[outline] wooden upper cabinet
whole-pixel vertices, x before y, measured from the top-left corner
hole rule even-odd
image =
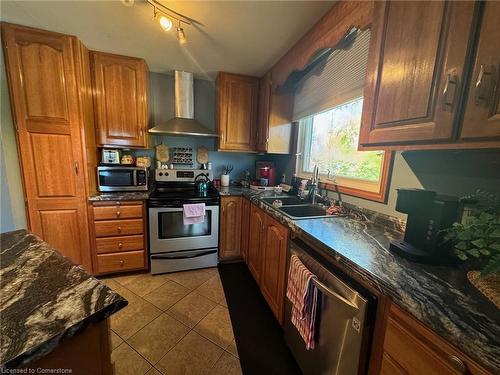
[[[268,132],[269,122],[270,109],[271,91],[271,72],[267,72],[265,76],[260,79],[259,84],[259,96],[258,117],[256,129],[256,141],[255,150],[258,152],[267,152],[268,148],[268,144],[269,136]]]
[[[500,48],[498,44],[499,40],[500,10],[500,2],[496,1],[488,1],[483,3],[484,11],[480,27],[480,31],[471,84],[468,96],[465,110],[464,121],[461,133],[461,138],[465,140],[488,138],[500,139]]]
[[[283,323],[284,300],[286,267],[286,258],[288,234],[288,229],[270,216],[266,215],[264,238],[262,249],[262,272],[259,285],[264,296],[274,314],[279,322]]]
[[[265,220],[266,214],[259,208],[252,204],[250,204],[250,224],[249,229],[248,252],[247,265],[255,280],[259,283],[261,278],[263,254],[262,253],[263,241],[265,225]]]
[[[84,135],[85,131],[83,114],[79,111],[83,108],[79,93],[90,90],[77,72],[88,70],[88,66],[78,50],[79,41],[72,36],[10,24],[2,23],[2,33],[11,104],[16,130],[18,148],[22,172],[28,225],[29,229],[75,263],[83,265],[90,273],[92,269],[86,209],[87,189],[87,167],[84,154],[86,148]],[[93,128],[89,138],[93,137]]]
[[[219,135],[219,150],[226,151],[254,151],[255,145],[255,129],[257,117],[259,84],[258,78],[221,72],[217,76],[216,84],[217,96],[217,123]]]
[[[219,256],[221,260],[227,260],[241,257],[240,246],[241,248],[241,230],[242,198],[238,196],[221,197],[221,208],[222,214],[221,218],[220,241],[220,247]]]
[[[92,51],[92,70],[94,89],[94,101],[95,105],[97,142],[99,146],[138,147],[147,147],[148,117],[148,80],[147,65],[143,59]]]
[[[362,121],[359,140],[360,146],[442,142],[451,141],[455,136],[461,95],[464,88],[464,69],[473,23],[475,2],[413,1],[389,1],[387,2],[375,2],[371,41],[365,89]]]

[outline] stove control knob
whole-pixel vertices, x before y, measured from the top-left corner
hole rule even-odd
[[[161,172],[159,172],[159,176],[163,176],[163,173]]]
[[[165,176],[169,176],[169,173],[167,172],[165,172]]]

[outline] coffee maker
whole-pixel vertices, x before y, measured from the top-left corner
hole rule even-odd
[[[398,196],[396,204],[396,211],[408,214],[404,241],[391,241],[390,246],[390,250],[416,262],[432,264],[444,264],[451,263],[454,259],[451,255],[451,250],[448,244],[443,243],[443,237],[441,231],[451,227],[458,217],[459,205],[458,199],[454,197],[436,194],[435,192],[421,189],[398,189]]]

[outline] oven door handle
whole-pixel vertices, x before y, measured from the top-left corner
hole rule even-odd
[[[151,255],[151,259],[187,259],[194,258],[211,254],[216,253],[217,253],[217,250],[209,250],[201,253],[190,255],[163,255]]]

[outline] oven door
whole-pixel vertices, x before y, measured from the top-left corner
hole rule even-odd
[[[183,225],[183,209],[179,207],[149,207],[149,215],[150,249],[151,254],[188,250],[214,248],[218,247],[219,206],[206,206],[204,222],[196,224]]]

